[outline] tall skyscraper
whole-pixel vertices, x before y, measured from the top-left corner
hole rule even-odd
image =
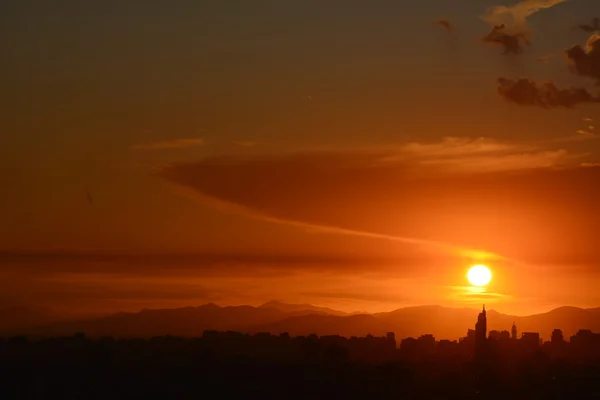
[[[476,341],[485,341],[487,334],[487,319],[486,314],[485,305],[483,305],[483,308],[481,313],[479,313],[477,322],[475,326],[476,337]]]
[[[485,305],[483,305],[483,309],[481,313],[479,313],[477,322],[475,325],[475,353],[477,357],[483,357],[485,352],[487,333],[487,319],[486,314]]]
[[[515,323],[514,321],[511,330],[511,339],[516,340],[517,338],[517,328]]]
[[[554,344],[558,344],[564,342],[564,340],[562,330],[558,329],[554,329],[551,336],[551,343]]]

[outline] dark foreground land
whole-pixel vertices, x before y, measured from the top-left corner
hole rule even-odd
[[[398,350],[394,338],[289,337],[260,334],[253,336],[231,333],[207,332],[202,338],[190,339],[167,337],[148,339],[88,339],[84,335],[62,338],[31,340],[22,336],[0,341],[0,399],[337,399],[555,399],[598,398],[600,391],[600,360],[596,350],[570,346],[567,342],[551,345],[533,346],[515,341],[489,341],[477,355],[469,343],[433,342],[427,338],[404,342]]]

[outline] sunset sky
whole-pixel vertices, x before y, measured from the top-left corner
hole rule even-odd
[[[100,2],[24,0],[0,1],[0,83],[2,87],[0,129],[0,305],[42,306],[73,313],[95,313],[216,303],[220,305],[259,304],[272,299],[321,305],[347,311],[388,311],[402,306],[428,304],[478,308],[482,302],[501,312],[525,315],[564,305],[595,307],[600,305],[600,143],[600,38],[584,26],[600,13],[599,0],[531,1],[508,10],[491,6],[514,6],[517,1],[463,0],[284,0],[280,1],[204,0],[109,0]],[[495,274],[489,287],[478,291],[468,286],[466,268],[483,262]]]

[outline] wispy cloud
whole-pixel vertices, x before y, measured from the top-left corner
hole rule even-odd
[[[423,157],[437,157],[460,156],[478,154],[496,153],[513,150],[518,146],[499,142],[493,139],[482,137],[475,138],[463,137],[444,137],[441,141],[428,143],[418,142],[411,142],[400,147],[400,152],[403,156],[412,155]]]
[[[587,33],[591,33],[600,31],[600,18],[596,17],[594,18],[593,18],[589,24],[580,24],[574,27],[574,29],[578,29],[582,31]]]
[[[549,63],[551,59],[555,58],[560,54],[558,53],[551,53],[553,54],[549,54],[536,57],[536,61],[546,64],[548,64]]]
[[[519,154],[517,153],[492,156],[483,156],[469,157],[465,159],[457,158],[442,160],[433,160],[423,161],[424,165],[438,166],[446,170],[450,169],[455,172],[471,172],[476,171],[480,173],[489,172],[512,171],[526,170],[555,167],[572,163],[573,159],[580,158],[576,155],[572,155],[563,149],[548,151],[539,151]]]
[[[595,216],[600,193],[595,182],[600,178],[600,168],[580,168],[584,156],[561,149],[550,149],[539,146],[495,143],[481,140],[483,150],[472,154],[454,148],[454,143],[445,154],[442,145],[414,143],[384,153],[364,151],[312,152],[266,156],[222,157],[202,160],[198,163],[171,165],[158,172],[161,177],[190,189],[204,197],[217,200],[255,218],[335,233],[397,242],[424,248],[480,249],[512,259],[562,263],[600,258],[590,236],[565,236],[564,231],[585,232],[600,225]],[[544,244],[548,242],[557,243],[550,251]],[[465,141],[465,149],[475,146]]]
[[[131,146],[132,149],[141,150],[147,150],[170,149],[175,149],[195,147],[204,145],[205,141],[201,138],[181,138],[183,139],[178,139],[159,141],[143,144],[139,144]]]
[[[233,144],[240,147],[245,147],[247,148],[256,146],[256,142],[250,141],[246,141],[240,140],[238,141],[232,141],[232,145]]]
[[[546,149],[537,144],[523,144],[500,142],[493,139],[481,137],[477,138],[451,137],[445,137],[441,141],[428,143],[412,142],[400,147],[395,154],[382,158],[386,162],[400,162],[410,165],[416,165],[427,172],[446,173],[481,173],[523,170],[556,167],[571,164],[581,156],[569,152],[563,149]]]
[[[434,25],[441,27],[447,31],[449,33],[453,33],[456,31],[456,27],[449,19],[443,18],[445,19],[439,19],[433,22]]]
[[[590,130],[586,130],[580,129],[581,130],[577,130],[576,133],[577,135],[584,139],[592,139],[597,137],[597,135]]]

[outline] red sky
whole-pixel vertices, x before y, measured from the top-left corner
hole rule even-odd
[[[600,64],[594,35],[572,28],[600,12],[596,0],[565,1],[527,16],[516,9],[488,8],[511,4],[487,0],[468,5],[438,0],[404,2],[293,1],[271,6],[189,1],[176,8],[154,2],[106,2],[101,8],[67,0],[53,7],[37,0],[10,0],[0,8],[0,45],[7,50],[0,76],[7,95],[0,98],[5,117],[1,118],[0,183],[5,190],[0,198],[0,304],[42,305],[71,312],[96,312],[204,304],[258,304],[272,299],[315,304],[346,310],[386,311],[406,305],[427,304],[469,306],[485,302],[500,311],[524,315],[562,305],[589,307],[600,305],[595,287],[600,271],[600,252],[596,244],[600,231],[600,150],[594,123],[600,118],[597,98]],[[465,277],[468,266],[485,262],[495,275],[486,292],[472,292]],[[491,33],[498,47],[482,40],[497,22],[506,22],[506,30]],[[507,39],[523,32],[531,43],[507,48]],[[457,29],[449,32],[432,22],[447,17]],[[580,52],[564,52],[578,44]]]

